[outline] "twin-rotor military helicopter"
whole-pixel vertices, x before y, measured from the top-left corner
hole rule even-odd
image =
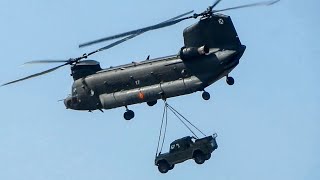
[[[42,60],[27,62],[27,64],[42,63],[64,63],[56,67],[13,81],[3,84],[2,86],[11,84],[45,74],[49,73],[67,65],[71,66],[71,75],[74,80],[72,87],[72,94],[64,100],[65,108],[76,110],[84,110],[89,111],[115,108],[125,106],[126,110],[123,117],[127,120],[134,118],[134,112],[128,109],[128,105],[146,102],[150,106],[156,105],[158,99],[165,99],[192,93],[199,91],[203,91],[202,96],[204,100],[210,100],[210,94],[204,89],[225,76],[227,84],[234,85],[234,79],[228,75],[237,66],[247,46],[242,45],[230,17],[222,14],[217,13],[223,11],[256,6],[265,6],[272,5],[280,0],[268,1],[227,8],[219,10],[213,10],[222,0],[216,0],[212,6],[202,13],[189,16],[193,11],[188,12],[158,24],[151,26],[115,35],[82,44],[78,47],[82,47],[111,40],[121,39],[97,50],[76,58],[72,58],[68,60]],[[135,37],[149,31],[162,28],[173,25],[188,19],[196,19],[200,17],[200,20],[192,25],[184,29],[183,35],[184,39],[184,45],[180,50],[178,54],[154,59],[147,58],[147,60],[104,69],[101,68],[99,62],[92,60],[85,60],[90,56],[98,52],[106,50]]]

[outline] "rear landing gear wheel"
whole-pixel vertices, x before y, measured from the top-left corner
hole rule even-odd
[[[123,114],[125,115],[123,115],[125,120],[129,120],[133,119],[135,115],[133,111],[132,110],[128,110]]]
[[[233,77],[227,77],[226,80],[227,84],[230,85],[234,85],[234,81],[235,82]]]
[[[153,101],[147,102],[148,106],[155,106],[153,105],[157,104],[157,100],[155,101]]]
[[[208,92],[204,91],[202,94],[202,98],[205,100],[209,100],[210,98],[210,94]]]

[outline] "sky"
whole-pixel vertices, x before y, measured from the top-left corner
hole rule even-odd
[[[247,48],[238,67],[230,74],[235,80],[235,85],[229,87],[223,78],[206,89],[211,95],[211,101],[202,100],[200,92],[185,96],[169,99],[168,103],[174,107],[207,134],[218,133],[217,140],[219,147],[213,154],[212,158],[203,165],[197,165],[191,160],[178,165],[167,174],[160,174],[154,164],[154,160],[163,106],[162,101],[152,108],[142,104],[130,106],[137,116],[129,122],[123,119],[124,108],[91,113],[66,110],[63,103],[59,101],[71,93],[72,78],[68,66],[50,74],[12,85],[0,88],[0,180],[58,180],[117,179],[196,179],[239,180],[258,179],[262,180],[279,179],[297,180],[304,179],[313,180],[320,179],[320,93],[319,77],[320,57],[319,34],[320,30],[319,13],[320,2],[315,0],[298,1],[294,0],[282,0],[274,6],[235,10],[224,13],[231,16],[241,41]],[[1,51],[0,84],[53,67],[49,65],[20,66],[27,61],[41,59],[66,59],[79,56],[103,46],[102,44],[82,49],[78,49],[78,44],[94,39],[161,22],[191,10],[201,12],[214,2],[210,0],[195,1],[187,0],[169,0],[155,1],[141,0],[131,1],[127,0],[111,1],[98,0],[86,1],[64,0],[49,1],[33,0],[26,1],[12,0],[0,0],[0,27]],[[97,54],[91,57],[101,62],[102,67],[114,66],[144,59],[149,55],[153,58],[177,53],[183,45],[182,33],[184,28],[196,22],[196,20],[188,20],[173,26],[147,33],[109,50]],[[169,118],[167,140],[164,146],[164,151],[168,150],[170,141],[192,134],[171,114]],[[217,9],[255,2],[254,0],[224,0],[218,5]]]

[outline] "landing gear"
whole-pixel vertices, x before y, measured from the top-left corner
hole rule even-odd
[[[202,94],[202,98],[205,100],[209,100],[210,98],[210,94],[208,92],[204,91]]]
[[[147,102],[148,106],[155,106],[153,105],[157,104],[157,100],[153,101]]]
[[[126,111],[123,116],[125,120],[129,120],[133,119],[135,115],[133,111],[128,109],[126,106]]]
[[[228,85],[234,85],[234,81],[235,82],[233,77],[231,77],[227,76],[226,81]]]

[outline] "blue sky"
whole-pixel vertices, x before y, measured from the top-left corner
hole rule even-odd
[[[104,113],[98,112],[91,113],[66,110],[59,100],[65,98],[71,91],[72,78],[68,67],[44,76],[9,86],[0,88],[1,105],[0,132],[0,179],[13,180],[31,179],[36,180],[136,179],[217,179],[221,180],[274,179],[320,179],[320,146],[318,138],[320,134],[320,87],[319,83],[320,47],[319,1],[313,0],[303,1],[283,0],[278,4],[268,8],[262,7],[224,12],[231,16],[242,43],[248,47],[239,65],[231,74],[237,82],[231,88],[223,79],[206,89],[212,94],[212,99],[206,102],[202,100],[201,93],[170,99],[169,103],[175,107],[208,134],[217,132],[219,148],[215,151],[211,160],[200,166],[191,161],[176,166],[174,170],[165,175],[159,173],[153,164],[163,105],[160,101],[155,107],[150,108],[145,104],[131,106],[137,115],[130,123],[122,119],[124,108],[109,110]],[[82,42],[160,22],[190,10],[201,12],[213,1],[168,0],[156,1],[139,0],[135,1],[79,1],[1,0],[0,5],[0,31],[2,63],[0,70],[0,84],[52,67],[47,65],[20,67],[25,61],[52,58],[65,59],[78,56],[102,46],[100,45],[78,50],[77,45]],[[196,21],[190,20],[171,27],[147,33],[114,48],[91,57],[100,61],[103,67],[108,67],[144,59],[149,55],[156,57],[174,54],[183,46],[182,30]],[[171,114],[168,129],[167,142],[164,148],[168,149],[169,141],[190,134]],[[257,1],[233,1],[223,0],[216,9]]]

